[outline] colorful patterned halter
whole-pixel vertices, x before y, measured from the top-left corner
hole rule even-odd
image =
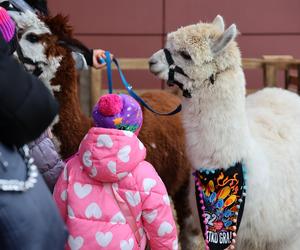
[[[199,216],[204,239],[205,239],[206,250],[215,250],[234,249],[235,247],[237,233],[242,218],[246,195],[246,168],[240,163],[238,163],[226,170],[222,169],[212,170],[205,170],[195,171],[194,173],[196,188],[196,196]]]

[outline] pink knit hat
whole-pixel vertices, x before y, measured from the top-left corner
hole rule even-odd
[[[141,108],[138,102],[132,97],[128,95],[124,94],[108,94],[100,97],[99,101],[94,107],[92,115],[94,122],[97,127],[117,129],[130,131],[138,135],[142,125],[143,120],[143,116]]]
[[[8,13],[4,8],[0,7],[0,32],[2,33],[3,37],[6,42],[10,42],[14,36],[16,27],[15,28],[15,24],[13,21],[10,17]]]

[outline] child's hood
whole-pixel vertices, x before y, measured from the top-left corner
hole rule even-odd
[[[133,132],[95,127],[90,129],[88,133],[81,143],[78,156],[85,172],[92,178],[102,182],[116,182],[128,175],[139,163],[145,159],[146,155],[146,150],[144,146]]]

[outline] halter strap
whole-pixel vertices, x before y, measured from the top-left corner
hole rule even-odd
[[[163,52],[164,51],[167,62],[169,66],[168,79],[168,81],[167,81],[169,85],[174,85],[174,83],[178,85],[179,87],[183,92],[183,96],[187,98],[191,98],[191,95],[189,91],[185,89],[183,89],[183,84],[175,79],[175,72],[180,74],[188,78],[189,78],[187,74],[184,72],[182,68],[176,65],[169,50],[165,48],[164,48]]]
[[[187,74],[184,72],[182,68],[176,65],[173,59],[171,54],[168,49],[165,48],[164,51],[166,58],[167,61],[169,65],[169,79],[174,81],[175,80],[174,77],[174,73],[176,72],[181,74],[184,75],[184,76],[189,78]],[[171,78],[170,76],[171,74]]]
[[[169,65],[170,66],[174,64],[174,61],[169,50],[165,48],[163,49],[166,57],[166,59]]]
[[[150,111],[158,115],[164,116],[168,116],[176,114],[180,112],[182,108],[181,104],[178,105],[173,111],[165,113],[159,112],[155,110],[150,106],[134,91],[132,86],[128,83],[122,71],[116,58],[115,58],[111,61],[110,51],[106,51],[105,53],[106,57],[105,62],[106,60],[107,71],[108,83],[109,93],[113,93],[112,72],[111,64],[112,62],[115,64],[120,76],[121,80],[122,83],[128,92],[130,96],[131,96],[143,106]]]
[[[190,77],[184,72],[182,68],[176,65],[169,50],[165,48],[163,50],[165,54],[165,57],[169,66],[168,79],[168,84],[170,85],[177,84],[179,87],[183,92],[183,96],[189,98],[191,98],[191,95],[189,91],[185,89],[183,89],[183,84],[175,79],[175,72],[180,74],[188,78]],[[211,84],[214,84],[216,79],[216,75],[222,72],[217,72],[219,73],[213,74],[207,79],[209,80]]]
[[[36,75],[34,76],[39,77],[43,72],[39,65],[39,62],[33,62],[33,60],[29,58],[24,56],[22,49],[19,43],[17,41],[16,51],[19,59],[23,64],[24,65],[25,63],[28,64],[35,66],[35,70],[33,71],[33,75]]]

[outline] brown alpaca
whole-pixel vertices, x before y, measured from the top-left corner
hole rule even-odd
[[[60,153],[63,159],[65,159],[69,157],[77,151],[80,142],[87,132],[90,127],[92,127],[92,120],[84,115],[81,109],[78,96],[77,73],[75,67],[75,63],[70,53],[70,50],[58,45],[56,39],[52,41],[53,35],[45,35],[41,37],[41,42],[47,44],[45,51],[47,57],[53,57],[62,56],[59,67],[55,74],[55,76],[51,81],[51,86],[60,86],[60,91],[53,92],[60,105],[59,118],[59,122],[54,125],[52,130],[54,135],[56,136],[59,142],[60,149]],[[57,16],[56,18],[45,18],[44,20],[53,33],[54,34],[62,34],[62,37],[68,36],[72,36],[72,31],[69,26],[64,25],[67,20],[61,16]],[[58,29],[58,27],[62,28]]]
[[[185,153],[185,141],[184,132],[181,121],[181,115],[177,114],[172,116],[159,116],[144,108],[143,109],[144,123],[141,131],[139,137],[147,149],[147,160],[152,163],[165,184],[169,194],[172,198],[177,214],[177,221],[180,227],[180,233],[179,237],[182,249],[199,249],[199,241],[192,239],[197,237],[199,233],[193,222],[191,209],[189,201],[190,183],[189,179],[191,172],[191,167]],[[180,103],[180,99],[176,96],[165,91],[155,90],[143,94],[141,97],[153,108],[162,112],[167,112],[173,109]]]
[[[78,149],[79,144],[88,130],[92,125],[91,119],[83,115],[80,106],[77,90],[77,78],[74,61],[71,54],[70,45],[73,50],[75,46],[83,47],[73,37],[72,31],[71,27],[67,25],[67,19],[59,15],[53,18],[48,17],[42,19],[40,25],[36,25],[36,19],[34,23],[36,29],[41,29],[40,26],[45,25],[50,31],[42,33],[38,30],[34,31],[33,27],[30,28],[30,34],[34,33],[38,37],[38,42],[44,46],[45,61],[44,64],[50,64],[49,62],[55,58],[56,62],[59,62],[59,66],[52,70],[53,76],[49,77],[50,73],[41,75],[41,79],[47,76],[51,86],[48,86],[53,92],[60,104],[59,121],[53,126],[53,133],[60,143],[60,153],[64,159],[75,153]],[[192,216],[188,198],[189,194],[189,181],[191,168],[185,154],[184,138],[183,129],[181,123],[180,114],[169,117],[158,116],[147,110],[143,110],[144,120],[143,127],[140,133],[140,138],[147,148],[147,160],[153,164],[166,186],[169,193],[173,199],[180,227],[180,239],[183,249],[192,249],[193,238],[199,233],[192,224]],[[152,91],[142,95],[142,98],[155,109],[162,112],[169,111],[177,105],[180,101],[178,97],[169,93],[162,91]],[[22,39],[27,37],[28,33],[23,23],[18,21],[19,16],[15,18],[18,25],[22,23],[23,34],[20,43],[25,55],[34,57],[34,55],[26,52],[26,47],[22,45]],[[41,65],[41,68],[47,71],[46,66]],[[28,24],[32,25],[32,21]]]

